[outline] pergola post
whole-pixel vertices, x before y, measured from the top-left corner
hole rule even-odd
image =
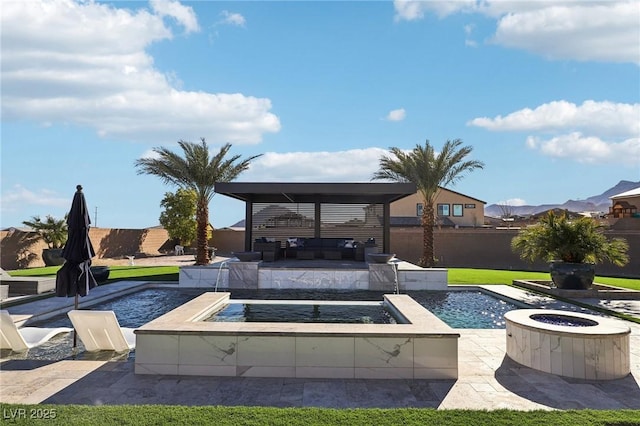
[[[245,204],[245,251],[252,251],[252,241],[253,219],[252,211],[253,207],[253,204],[251,200],[247,200]]]
[[[386,202],[383,206],[383,253],[390,253],[390,203]]]

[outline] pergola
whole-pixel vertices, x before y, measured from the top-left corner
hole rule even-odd
[[[390,220],[390,203],[415,193],[417,187],[412,183],[300,183],[262,182],[258,183],[238,182],[216,183],[215,192],[224,195],[240,200],[245,202],[245,250],[250,251],[253,231],[253,205],[257,203],[270,203],[285,204],[306,203],[315,205],[315,237],[321,237],[321,208],[323,204],[341,205],[354,204],[378,204],[383,206],[383,240],[382,247],[384,252],[389,252]]]

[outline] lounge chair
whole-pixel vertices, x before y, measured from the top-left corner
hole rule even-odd
[[[0,310],[0,349],[10,349],[16,352],[21,352],[42,344],[49,340],[56,335],[72,331],[72,329],[67,327],[50,328],[28,327],[17,328],[10,315],[7,310]]]
[[[70,310],[68,315],[78,336],[84,345],[87,351],[91,352],[95,351],[106,350],[120,352],[131,350],[135,348],[135,338],[134,329],[120,327],[114,311],[74,310]]]

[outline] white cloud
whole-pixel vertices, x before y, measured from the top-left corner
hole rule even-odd
[[[380,148],[367,148],[333,152],[322,151],[318,152],[296,152],[282,153],[268,152],[254,161],[248,171],[243,174],[243,180],[268,182],[273,181],[302,182],[369,182],[374,172],[378,170],[380,158],[384,155],[388,155],[388,151]]]
[[[588,100],[579,105],[564,100],[560,100],[540,105],[534,109],[526,108],[516,111],[505,116],[498,116],[493,118],[481,117],[472,120],[467,124],[493,131],[538,131],[545,132],[571,130],[581,130],[603,135],[630,137],[640,134],[640,104],[630,104]]]
[[[613,2],[576,2],[561,6],[556,6],[550,3],[548,7],[526,12],[506,15],[500,18],[494,40],[498,44],[530,51],[552,59],[572,59],[584,61],[629,62],[640,64],[640,50],[638,46],[640,38],[640,3],[636,1],[629,1]]]
[[[474,40],[472,38],[473,33],[475,30],[475,25],[473,24],[468,24],[464,26],[465,40],[465,45],[471,47],[477,47],[478,43]]]
[[[446,0],[436,1],[414,0],[394,0],[395,16],[395,21],[406,20],[410,21],[422,19],[427,12],[435,13],[438,17],[442,18],[460,11],[472,10],[475,8],[476,0]]]
[[[56,208],[60,208],[69,207],[71,203],[71,199],[62,197],[55,192],[47,189],[43,189],[36,191],[31,190],[21,185],[16,185],[9,190],[3,193],[1,206],[3,211],[17,211],[25,206],[36,206]],[[38,213],[34,213],[33,216],[38,215]],[[46,214],[40,214],[41,217]]]
[[[222,23],[236,26],[245,27],[246,22],[245,18],[241,14],[237,13],[230,12],[225,10],[221,14],[223,18]]]
[[[396,109],[389,112],[386,117],[386,120],[391,121],[400,121],[404,120],[406,116],[406,112],[404,108],[399,108],[401,109]]]
[[[422,19],[428,13],[432,13],[441,18],[457,13],[476,13],[496,19],[496,31],[492,42],[508,47],[527,50],[551,59],[570,59],[586,61],[630,62],[640,64],[640,50],[637,43],[640,38],[640,0],[568,1],[550,1],[542,0],[520,1],[471,0],[429,1],[404,1],[396,0],[394,4],[396,21],[405,20],[411,21]]]
[[[1,25],[3,29],[2,114],[5,120],[31,120],[43,123],[70,123],[94,128],[99,135],[160,143],[173,142],[179,139],[193,139],[205,136],[210,142],[259,143],[264,133],[280,131],[279,118],[271,112],[271,100],[237,93],[213,93],[180,90],[179,78],[172,71],[165,75],[153,67],[153,58],[144,50],[155,41],[173,38],[171,30],[164,25],[162,15],[172,16],[192,31],[197,20],[190,21],[192,11],[176,2],[157,2],[152,5],[161,15],[142,9],[134,11],[106,4],[58,0],[52,1],[4,2]]]
[[[177,1],[165,0],[150,0],[150,3],[154,12],[161,16],[169,16],[175,19],[179,23],[184,26],[187,33],[192,32],[196,32],[200,29],[198,24],[196,15],[191,7],[184,6]]]
[[[578,132],[574,132],[569,134],[560,136],[545,140],[531,136],[527,138],[527,147],[538,150],[543,154],[553,158],[566,158],[583,163],[591,164],[602,163],[620,164],[621,165],[626,164],[631,166],[640,167],[640,138],[630,138],[620,142],[607,142],[595,136],[584,136]]]
[[[544,155],[556,158],[567,158],[586,163],[614,163],[640,166],[640,104],[629,104],[606,102],[598,102],[590,100],[578,105],[565,101],[556,101],[541,105],[534,109],[526,108],[506,115],[493,118],[483,117],[471,120],[468,124],[494,131],[522,131],[546,134],[553,134],[551,138],[544,138],[538,135],[530,135],[526,141],[528,147],[539,151]]]
[[[160,155],[153,149],[148,149],[139,157],[142,159],[160,159]]]

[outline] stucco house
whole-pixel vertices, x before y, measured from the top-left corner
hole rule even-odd
[[[640,205],[640,187],[634,189],[609,197],[612,201],[612,205],[609,209],[609,216],[615,218],[638,217],[638,208]]]
[[[434,207],[437,217],[437,224],[440,226],[453,227],[481,227],[484,223],[484,208],[487,202],[441,187],[436,197]],[[422,197],[419,192],[391,203],[390,208],[391,226],[413,226],[420,225],[422,213],[423,203]]]

